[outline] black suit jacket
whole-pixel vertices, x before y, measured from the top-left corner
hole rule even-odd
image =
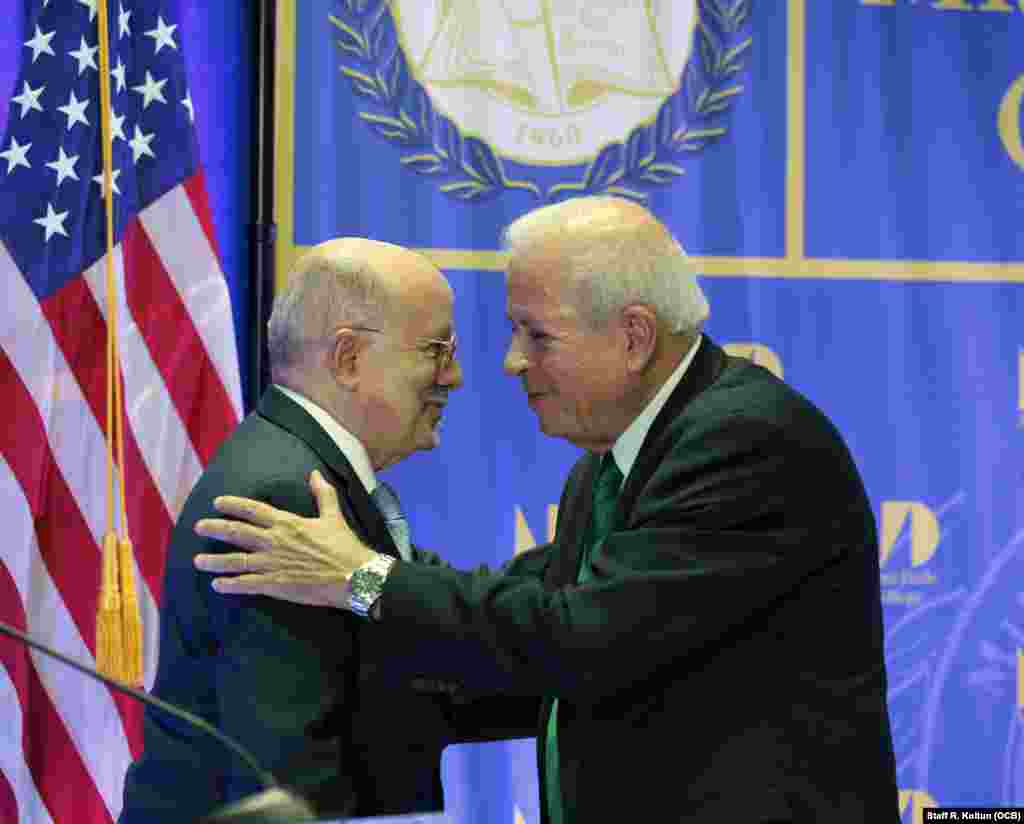
[[[397,682],[382,686],[373,683],[380,657],[389,654],[379,629],[373,645],[362,642],[366,623],[346,612],[306,607],[260,597],[224,596],[210,590],[212,576],[193,569],[195,553],[228,551],[227,545],[197,537],[192,529],[197,519],[213,515],[212,498],[227,493],[259,499],[304,516],[315,516],[317,507],[307,484],[310,471],[318,468],[337,489],[342,510],[361,538],[380,551],[397,554],[382,518],[339,448],[303,409],[273,387],[217,452],[189,497],[173,531],[167,557],[161,613],[159,665],[152,693],[197,714],[238,740],[255,755],[261,765],[311,798],[324,815],[370,815],[444,809],[439,768],[441,751],[448,739],[444,698],[408,692]],[[190,821],[227,802],[260,790],[253,772],[206,735],[147,707],[144,724],[145,752],[128,770],[121,824],[154,824]]]
[[[466,573],[402,563],[395,565],[382,593],[383,620],[450,647],[442,667],[472,687],[476,671],[490,669],[492,685],[525,697],[489,700],[464,708],[462,736],[487,738],[490,723],[508,729],[534,713],[543,796],[544,735],[553,696],[559,696],[559,757],[567,821],[878,823],[899,821],[894,760],[887,712],[877,544],[874,520],[859,474],[839,435],[820,410],[761,367],[730,357],[705,337],[691,365],[653,424],[619,496],[614,528],[594,558],[596,581],[575,584],[598,458],[587,454],[574,467],[563,490],[555,541],[516,558],[502,573]]]

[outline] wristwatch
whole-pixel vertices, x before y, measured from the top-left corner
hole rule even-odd
[[[350,598],[349,603],[349,610],[363,618],[368,616],[376,618],[377,614],[371,616],[371,610],[379,599],[387,576],[396,559],[390,556],[382,554],[376,554],[373,558],[356,569],[350,577],[349,582]]]

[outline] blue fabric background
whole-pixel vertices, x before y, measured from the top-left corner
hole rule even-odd
[[[1024,805],[1020,656],[1024,641],[1024,376],[1024,232],[1024,170],[1013,163],[999,139],[995,117],[1006,90],[1023,72],[1024,10],[950,12],[925,4],[755,0],[749,30],[753,41],[726,124],[729,134],[693,155],[675,184],[650,189],[648,202],[699,260],[713,311],[708,330],[720,343],[758,343],[779,356],[786,379],[828,412],[851,446],[880,519],[899,502],[912,502],[936,517],[939,540],[923,563],[914,563],[912,547],[923,539],[919,524],[902,523],[892,537],[883,571],[890,691],[904,822],[914,821],[922,803]],[[388,473],[403,498],[417,543],[440,550],[457,565],[500,564],[524,541],[523,526],[540,542],[576,449],[541,436],[518,386],[500,372],[507,336],[502,278],[490,265],[470,263],[450,269],[466,386],[449,405],[441,450],[413,457]],[[360,234],[409,245],[456,251],[495,250],[500,226],[536,203],[520,192],[469,205],[442,194],[433,180],[401,167],[401,147],[374,134],[357,114],[372,109],[338,70],[337,31],[326,20],[345,0],[295,2],[295,112],[296,153],[288,192],[295,213],[294,232],[284,242],[301,247],[338,234]],[[253,77],[251,4],[185,0],[184,44],[216,229],[234,302],[240,352],[247,352]],[[454,817],[475,824],[538,820],[532,741],[451,748],[444,757],[446,791]],[[0,30],[0,99],[8,100],[24,35],[18,25]],[[791,117],[791,60],[802,56],[803,116]],[[798,200],[786,197],[795,174],[793,129],[801,124],[804,143]],[[803,218],[804,247],[787,245],[787,221]],[[802,19],[803,43],[791,41],[793,14]],[[814,506],[813,479],[808,479],[807,506]],[[695,711],[729,713],[728,706]]]

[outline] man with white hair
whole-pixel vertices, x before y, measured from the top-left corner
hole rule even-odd
[[[513,331],[504,369],[519,380],[542,431],[587,449],[566,480],[554,540],[514,559],[500,571],[472,573],[381,557],[351,534],[323,478],[310,477],[321,517],[303,518],[233,496],[216,501],[219,512],[242,520],[206,519],[196,531],[251,551],[196,557],[197,567],[239,576],[216,578],[214,588],[223,593],[259,593],[348,609],[432,644],[449,644],[454,654],[438,656],[437,674],[471,685],[482,661],[499,673],[508,698],[464,708],[479,730],[535,713],[543,823],[587,824],[598,821],[687,822],[899,822],[898,794],[887,710],[877,540],[873,515],[855,464],[834,426],[810,402],[760,366],[729,356],[702,332],[708,308],[686,255],[664,226],[643,208],[627,200],[599,197],[572,200],[527,214],[508,229],[507,311]]]
[[[376,472],[415,452],[438,445],[438,426],[449,391],[462,384],[461,368],[454,356],[453,293],[443,275],[423,257],[400,247],[357,238],[341,238],[317,245],[302,259],[275,303],[267,331],[273,385],[219,450],[187,500],[168,549],[161,617],[159,666],[153,693],[198,715],[243,744],[280,781],[298,788],[323,815],[378,815],[443,809],[439,756],[448,739],[447,695],[416,693],[371,682],[378,658],[397,653],[407,659],[408,648],[352,615],[264,599],[221,598],[210,590],[210,578],[193,568],[194,522],[213,513],[213,497],[233,491],[310,516],[316,512],[307,477],[315,468],[339,488],[341,511],[361,539],[387,557],[414,560],[420,552],[409,544],[407,525]],[[144,755],[128,770],[121,824],[187,823],[262,788],[253,772],[204,733],[147,707]],[[208,540],[203,549],[213,552],[224,546]]]

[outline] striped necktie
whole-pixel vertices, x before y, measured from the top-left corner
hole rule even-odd
[[[408,561],[412,559],[409,525],[403,513],[397,496],[393,488],[386,482],[380,481],[372,493],[371,497],[384,518],[386,526],[397,548],[402,559]]]

